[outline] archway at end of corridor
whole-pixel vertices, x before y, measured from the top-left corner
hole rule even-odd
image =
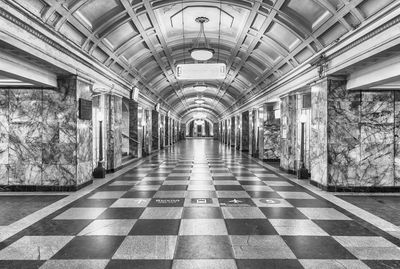
[[[189,120],[186,124],[186,137],[212,137],[214,136],[213,129],[213,122],[206,118],[202,119],[193,119]]]

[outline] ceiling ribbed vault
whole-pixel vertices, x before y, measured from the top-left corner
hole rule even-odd
[[[86,53],[135,85],[145,87],[169,104],[180,117],[187,118],[198,110],[207,111],[209,117],[215,119],[241,98],[256,87],[264,88],[284,74],[292,70],[345,34],[351,31],[372,15],[394,0],[266,0],[262,1],[238,0],[223,1],[151,0],[29,0],[20,3],[46,23],[79,47]],[[205,33],[215,53],[210,63],[226,63],[228,72],[224,81],[205,81],[208,88],[202,95],[206,104],[199,106],[193,101],[198,97],[192,86],[198,82],[177,81],[175,74],[176,64],[195,62],[190,58],[189,51],[199,31],[199,24],[195,22],[195,17],[204,16],[211,20],[205,24]]]

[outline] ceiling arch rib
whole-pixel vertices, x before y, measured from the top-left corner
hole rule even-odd
[[[292,70],[330,44],[343,34],[350,31],[366,19],[359,7],[362,2],[372,0],[255,0],[206,0],[200,1],[178,0],[146,0],[142,1],[120,0],[97,1],[93,0],[80,1],[74,0],[63,2],[55,0],[43,0],[49,7],[41,17],[51,26],[80,47],[85,52],[124,78],[128,78],[134,83],[139,83],[154,93],[157,98],[166,101],[166,105],[181,114],[189,107],[194,92],[185,90],[194,82],[178,81],[175,74],[175,68],[178,63],[193,63],[188,51],[198,33],[199,25],[193,21],[196,16],[210,16],[210,22],[204,26],[206,35],[216,52],[211,62],[224,62],[227,66],[227,77],[222,81],[211,81],[206,83],[213,89],[205,93],[207,101],[211,107],[218,107],[218,113],[223,113],[257,87],[265,88],[281,76]],[[60,17],[55,23],[49,20],[54,14]],[[219,25],[219,13],[222,19]]]

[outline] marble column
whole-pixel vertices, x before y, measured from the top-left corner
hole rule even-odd
[[[219,136],[218,134],[219,128],[218,128],[219,126],[217,122],[214,122],[213,125],[213,139],[215,140],[219,140]]]
[[[237,150],[241,150],[241,115],[237,115],[239,116],[236,116],[236,130],[235,145]]]
[[[231,138],[230,136],[231,143],[231,147],[235,147],[235,138],[236,128],[235,121],[235,117],[231,117]]]
[[[346,81],[336,78],[329,77],[312,85],[311,146],[311,182],[325,189],[336,191],[344,190],[359,191],[394,191],[399,189],[398,166],[398,140],[400,113],[399,99],[396,91],[386,90],[367,90],[347,91],[346,86]]]
[[[249,112],[250,111],[246,111],[242,113],[241,120],[242,125],[241,128],[241,151],[245,152],[249,152],[250,133],[250,132]]]
[[[121,167],[122,163],[122,98],[118,96],[107,94],[105,100],[105,123],[107,151],[107,157],[106,170],[112,172]]]
[[[165,115],[160,115],[161,124],[160,133],[160,145],[161,149],[165,148],[165,132],[166,134],[165,129]]]
[[[92,181],[93,162],[92,107],[90,101],[84,117],[80,118],[78,102],[80,98],[91,101],[91,84],[76,76],[58,79],[58,86],[57,90],[43,89],[0,89],[0,189],[28,191],[39,190],[76,190]]]
[[[165,134],[165,146],[169,146],[169,117],[167,116],[165,116],[165,122],[164,126]]]
[[[180,129],[181,135],[181,139],[184,140],[186,139],[186,125],[185,123],[181,123],[181,131]]]
[[[262,158],[266,161],[274,161],[279,162],[280,158],[281,142],[280,137],[280,118],[276,118],[275,112],[278,108],[279,104],[278,102],[274,104],[265,104],[263,107],[264,120],[263,133],[263,154]]]
[[[224,131],[225,129],[224,136],[224,141],[227,146],[228,142],[228,120],[226,120],[228,119],[224,120]]]
[[[152,126],[152,150],[158,150],[159,148],[159,114],[156,110],[152,110]]]
[[[130,99],[129,102],[129,139],[130,137],[129,146],[129,154],[134,157],[138,157],[139,138],[138,131],[138,103],[132,99]]]
[[[296,173],[297,162],[296,155],[297,129],[297,124],[298,120],[297,115],[297,94],[281,97],[281,136],[281,150],[280,165],[281,169],[290,173]]]

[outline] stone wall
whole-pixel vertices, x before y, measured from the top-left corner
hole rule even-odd
[[[399,161],[398,141],[400,114],[399,95],[394,91],[346,91],[345,81],[328,80],[321,82],[313,87],[312,117],[313,123],[312,150],[312,180],[319,184],[333,188],[343,188],[351,190],[356,190],[360,188],[383,187],[392,187],[399,186]],[[317,109],[324,107],[321,111],[317,114]]]
[[[263,131],[264,133],[263,137],[264,141],[263,145],[264,147],[264,155],[261,157],[265,160],[272,161],[279,161],[280,157],[280,119],[276,119],[274,111],[272,106],[264,106],[264,122]]]
[[[42,89],[0,89],[0,185],[7,190],[11,186],[19,186],[54,187],[58,186],[75,188],[91,180],[93,168],[92,120],[83,120],[78,118],[78,98],[90,99],[89,85],[73,78],[60,81],[60,90]]]

